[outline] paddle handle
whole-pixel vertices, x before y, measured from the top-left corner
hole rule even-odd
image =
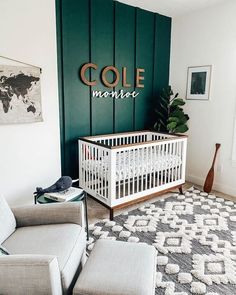
[[[214,167],[217,155],[219,149],[221,145],[222,144],[216,143],[215,147],[216,145],[216,147],[214,156],[211,168],[215,169],[214,168]]]
[[[210,193],[210,192],[212,189],[213,184],[214,180],[214,167],[218,151],[221,145],[222,144],[216,143],[216,147],[214,156],[212,164],[210,169],[208,173],[205,181],[204,186],[203,188],[205,192]]]

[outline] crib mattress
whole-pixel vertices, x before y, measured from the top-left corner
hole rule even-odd
[[[171,154],[166,152],[161,154],[157,154],[153,151],[145,151],[142,155],[137,151],[133,151],[128,154],[127,152],[119,154],[117,154],[116,163],[116,181],[126,180],[125,179],[137,177],[155,172],[167,170],[180,166],[182,162],[180,156],[175,154]],[[107,156],[102,160],[88,159],[82,162],[82,168],[101,178],[108,178],[109,168],[109,160]]]

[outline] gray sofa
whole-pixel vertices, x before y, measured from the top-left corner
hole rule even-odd
[[[40,205],[27,206],[10,209],[4,198],[0,198],[0,244],[7,249],[10,255],[0,255],[0,294],[7,295],[47,295],[53,295],[70,294],[79,272],[80,266],[85,263],[86,235],[84,229],[84,221],[83,206],[82,202],[76,203],[71,203]]]

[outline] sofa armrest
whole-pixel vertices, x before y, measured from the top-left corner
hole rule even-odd
[[[57,259],[55,256],[37,255],[10,255],[6,256],[0,256],[0,283],[1,289],[0,293],[10,295],[22,295],[29,294],[46,295],[44,294],[60,295],[62,294],[61,279],[60,272]]]
[[[13,208],[12,209],[14,215],[16,220],[16,226],[19,227],[38,225],[52,224],[69,223],[74,223],[79,225],[84,226],[84,209],[83,202],[81,201],[79,202],[61,203],[37,205],[32,205]]]

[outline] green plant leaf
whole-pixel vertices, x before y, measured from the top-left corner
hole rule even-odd
[[[169,117],[168,119],[168,123],[173,122],[179,123],[177,122],[179,122],[179,118],[177,117]]]
[[[183,115],[185,116],[187,122],[189,119],[190,119],[188,115],[187,114]]]
[[[174,97],[175,100],[178,96],[179,94],[180,93],[176,93]]]
[[[180,106],[181,106],[185,105],[185,101],[184,103],[183,99],[178,98],[174,100],[173,101],[171,105],[171,107]]]
[[[183,111],[180,109],[175,109],[174,111],[170,113],[170,116],[173,117],[178,117],[178,118],[184,115]]]
[[[177,123],[176,122],[172,122],[168,124],[167,125],[167,129],[170,131],[175,130],[175,129],[177,125]]]
[[[184,114],[184,112],[182,115],[178,117],[178,123],[177,121],[178,125],[181,125],[186,124],[187,120],[187,119]]]
[[[178,126],[177,126],[174,131],[174,132],[179,133],[184,133],[189,130],[188,129],[188,128],[186,124]]]

